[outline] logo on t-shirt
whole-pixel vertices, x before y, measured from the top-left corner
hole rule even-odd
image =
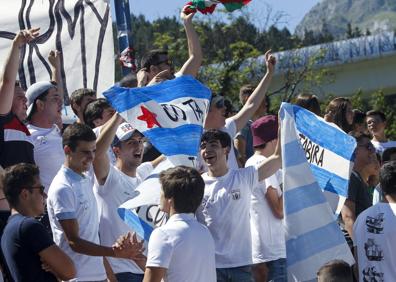
[[[241,196],[239,188],[238,190],[233,190],[231,191],[232,199],[234,200],[238,200],[242,197]]]
[[[383,233],[383,229],[384,213],[380,213],[375,217],[368,216],[366,217],[366,221],[367,231],[370,233],[379,234]]]

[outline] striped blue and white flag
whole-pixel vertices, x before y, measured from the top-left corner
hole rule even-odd
[[[199,151],[199,146],[204,124],[210,103],[211,91],[197,80],[190,76],[182,76],[175,79],[163,82],[154,86],[139,88],[125,88],[114,86],[103,93],[114,109],[144,135],[160,152],[166,156],[167,160],[158,166],[154,171],[136,190],[136,197],[128,201],[118,208],[118,213],[122,218],[141,238],[148,239],[154,227],[164,222],[164,214],[158,209],[160,191],[159,174],[162,170],[179,165],[195,166],[196,159]]]
[[[330,193],[337,195],[347,196],[347,190],[351,161],[356,144],[354,139],[332,125],[308,111],[292,104],[282,103],[280,113],[282,127],[281,132],[284,200],[286,235],[286,243],[288,274],[288,281],[316,281],[316,273],[321,266],[333,259],[342,259],[351,265],[355,262],[342,233],[335,219],[334,213],[325,196]]]

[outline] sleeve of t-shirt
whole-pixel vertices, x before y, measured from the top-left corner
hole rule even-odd
[[[248,166],[250,167],[243,168],[238,170],[242,181],[242,184],[246,185],[252,190],[256,187],[257,187],[259,183],[258,176],[258,171],[256,167],[254,166]]]
[[[172,257],[173,251],[173,246],[169,239],[168,235],[159,228],[154,230],[150,237],[148,245],[148,251],[146,267],[157,267],[168,268]]]
[[[109,192],[118,185],[119,185],[117,177],[117,175],[115,172],[115,167],[111,164],[109,164],[109,170],[105,183],[102,185],[99,184],[95,175],[95,184],[94,189],[96,189],[97,193],[101,195],[107,194]]]
[[[31,218],[27,218],[22,224],[20,228],[21,239],[25,243],[27,248],[30,248],[33,253],[38,253],[55,244],[52,239],[43,225],[39,222]]]
[[[242,138],[246,140],[249,132],[250,130],[250,125],[248,124],[246,125],[244,126],[246,127],[241,128],[243,129],[238,132],[237,133],[235,137],[235,138],[240,137],[244,137]],[[235,122],[234,123],[235,125]]]
[[[355,202],[357,201],[357,197],[358,191],[360,185],[358,180],[355,176],[351,175],[349,182],[348,189],[348,195],[347,199],[352,201]]]
[[[272,187],[276,189],[281,194],[280,190],[281,184],[281,179],[280,181],[278,173],[276,173],[272,175],[264,180],[265,182],[265,186],[266,188],[265,191],[266,194],[268,187]]]
[[[234,139],[236,135],[237,131],[236,130],[236,124],[233,118],[227,118],[225,124],[225,128],[226,132],[230,135],[231,139]]]
[[[141,165],[137,167],[137,175],[143,180],[147,178],[153,170],[154,168],[151,162],[145,162],[141,164]]]
[[[54,193],[54,197],[51,201],[52,206],[55,215],[58,220],[76,219],[76,210],[75,195],[71,188],[72,187],[65,186],[61,186],[63,187],[57,189]]]

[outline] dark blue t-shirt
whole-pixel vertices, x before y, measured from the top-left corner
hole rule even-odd
[[[57,281],[54,275],[42,269],[42,263],[40,259],[39,253],[54,244],[44,226],[35,219],[18,214],[13,214],[9,219],[2,236],[1,241],[1,246],[3,253],[5,259],[12,276],[15,281],[33,281],[37,282],[42,281]]]

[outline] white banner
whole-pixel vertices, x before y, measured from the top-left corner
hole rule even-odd
[[[45,0],[41,1],[27,0],[0,0],[0,65],[3,66],[11,45],[11,41],[19,30],[28,29],[34,27],[40,27],[40,36],[33,42],[21,49],[21,55],[22,63],[19,70],[19,79],[23,87],[27,87],[35,82],[43,80],[50,80],[50,66],[47,58],[50,50],[58,50],[62,52],[61,63],[61,71],[65,93],[65,103],[69,104],[68,95],[78,88],[91,88],[97,90],[99,96],[114,83],[114,52],[112,26],[110,7],[107,0]]]

